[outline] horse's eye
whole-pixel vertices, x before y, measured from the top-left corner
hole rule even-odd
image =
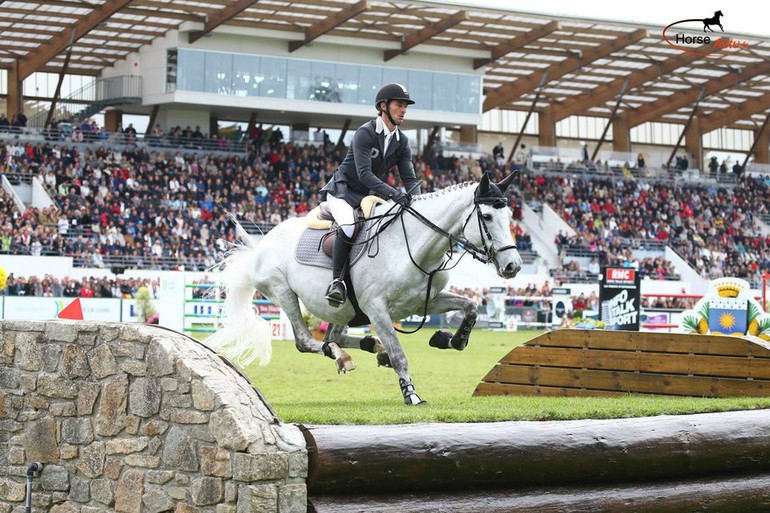
[[[492,221],[492,215],[490,214],[484,214],[483,217],[484,220],[487,221]]]

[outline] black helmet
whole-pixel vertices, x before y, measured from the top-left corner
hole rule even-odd
[[[380,110],[379,103],[385,101],[386,103],[392,100],[401,100],[410,105],[415,103],[410,97],[408,91],[403,85],[396,83],[389,83],[382,87],[377,94],[375,103],[378,113]]]

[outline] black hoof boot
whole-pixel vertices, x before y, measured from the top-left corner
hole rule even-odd
[[[325,297],[329,304],[331,306],[336,308],[345,303],[347,294],[346,291],[346,284],[341,280],[337,279],[332,282],[327,290]]]
[[[412,383],[406,381],[402,378],[400,378],[399,383],[404,399],[404,403],[407,405],[424,405],[428,403],[422,400],[417,394]]]
[[[446,330],[439,330],[434,333],[429,342],[429,346],[441,349],[448,349],[450,346],[450,341],[452,338],[452,333]]]

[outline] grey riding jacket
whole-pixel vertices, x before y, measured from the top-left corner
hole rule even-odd
[[[397,128],[388,146],[386,156],[382,151],[384,145],[386,128],[380,118],[375,118],[357,129],[350,147],[343,161],[329,182],[321,189],[337,198],[343,199],[354,208],[359,206],[362,199],[370,193],[388,200],[396,189],[384,182],[390,168],[396,165],[404,188],[413,195],[420,194],[419,182],[415,174],[407,137]]]

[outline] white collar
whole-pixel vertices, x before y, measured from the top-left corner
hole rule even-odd
[[[385,135],[394,134],[397,141],[400,141],[400,137],[399,130],[397,126],[394,128],[393,132],[389,132],[386,126],[381,117],[378,116],[375,120],[376,124],[375,128],[375,132],[378,134],[385,132]]]

